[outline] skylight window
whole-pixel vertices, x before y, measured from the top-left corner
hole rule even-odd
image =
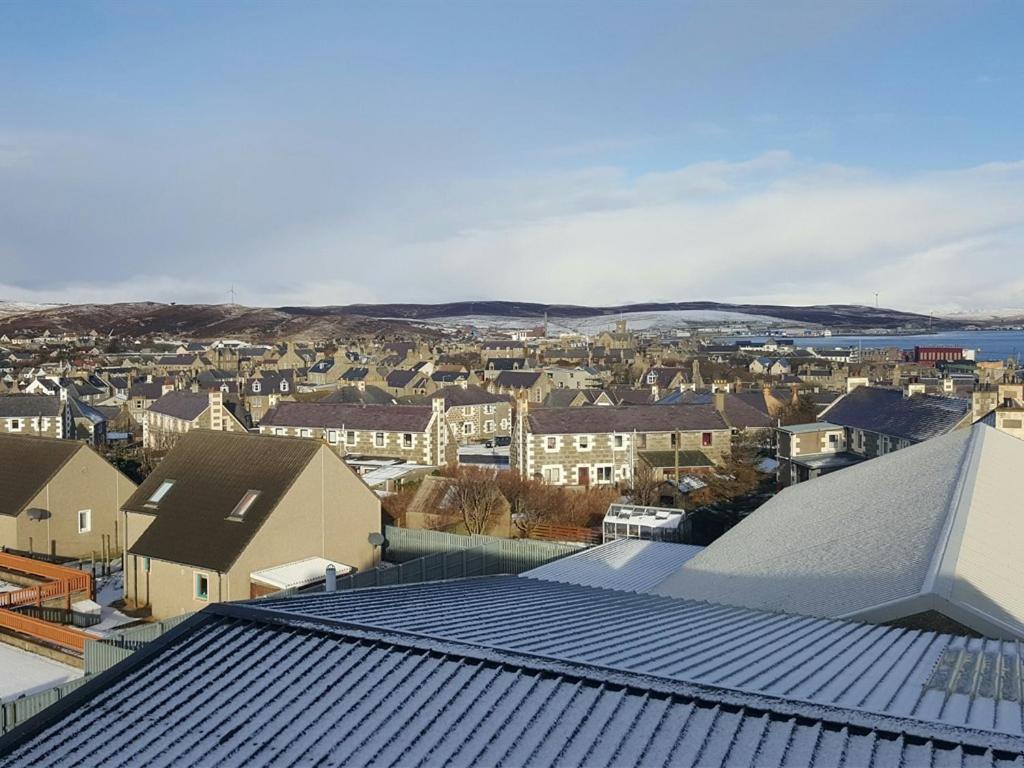
[[[164,480],[149,498],[146,503],[146,506],[151,507],[156,507],[166,495],[173,486],[175,481],[171,480]]]
[[[244,519],[245,515],[260,494],[259,490],[247,490],[244,495],[230,514],[229,519],[240,521]]]

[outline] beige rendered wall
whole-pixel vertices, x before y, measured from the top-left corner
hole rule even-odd
[[[24,513],[17,518],[17,549],[50,552],[51,541],[56,541],[56,554],[73,557],[89,557],[94,550],[99,555],[103,548],[102,535],[109,535],[111,543],[120,548],[123,543],[123,533],[120,529],[120,506],[135,490],[135,484],[99,455],[84,445],[61,469],[28,506],[48,510],[51,516],[44,520],[32,520]],[[90,531],[78,533],[78,510],[91,510]]]

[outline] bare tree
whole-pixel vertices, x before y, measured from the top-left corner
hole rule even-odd
[[[504,472],[498,474],[497,483],[500,491],[508,503],[512,522],[524,537],[530,538],[536,525],[549,521],[553,512],[553,505],[549,502],[550,487],[538,480],[524,477],[516,472]]]
[[[468,532],[472,534],[483,534],[491,529],[502,507],[502,496],[498,488],[495,472],[477,467],[461,467],[451,472],[451,501],[461,514],[463,522]]]
[[[629,497],[632,503],[641,506],[655,506],[659,499],[659,490],[662,482],[659,478],[656,471],[645,461],[638,461],[633,474]]]

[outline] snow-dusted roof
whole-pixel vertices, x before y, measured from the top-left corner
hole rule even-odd
[[[1020,590],[1019,558],[1024,549],[1024,516],[1015,482],[1024,464],[1024,442],[980,423],[784,490],[686,564],[656,589],[661,594],[789,613],[886,621],[934,610],[987,636],[1024,638],[1024,592]]]
[[[682,523],[684,517],[683,510],[674,508],[650,507],[627,504],[611,504],[603,519],[607,523],[627,523],[632,526],[638,526],[648,528],[662,528],[677,529]]]
[[[306,586],[324,580],[326,575],[326,570],[329,565],[334,565],[338,576],[345,575],[353,571],[353,567],[320,557],[311,557],[288,563],[255,571],[250,574],[250,581],[279,589],[285,589]]]
[[[633,539],[619,539],[551,562],[521,574],[521,578],[530,578],[633,592],[647,592],[680,567],[684,563],[701,551],[701,547],[682,544]]]
[[[1019,691],[1022,650],[1016,642],[978,639],[880,625],[756,611],[706,603],[509,576],[300,596],[273,603],[275,611],[410,632],[488,647],[626,670],[790,700],[1020,736],[1024,735],[1024,705]],[[953,673],[935,676],[942,668]]]
[[[956,765],[965,768],[1020,765],[1024,739],[861,713],[642,674],[381,629],[290,618],[270,606],[215,605],[176,628],[175,635],[128,659],[109,674],[98,676],[0,743],[2,766],[155,765],[274,766],[278,765],[527,766],[685,766],[690,765],[827,766]]]

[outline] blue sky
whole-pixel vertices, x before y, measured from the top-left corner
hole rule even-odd
[[[740,3],[3,3],[0,19],[0,298],[45,301],[139,300],[223,301],[232,282],[246,304],[498,298],[582,302],[706,299],[798,303],[871,301],[875,289],[893,306],[926,310],[1024,307],[1024,200],[1022,3],[933,1],[925,3],[756,2]]]

